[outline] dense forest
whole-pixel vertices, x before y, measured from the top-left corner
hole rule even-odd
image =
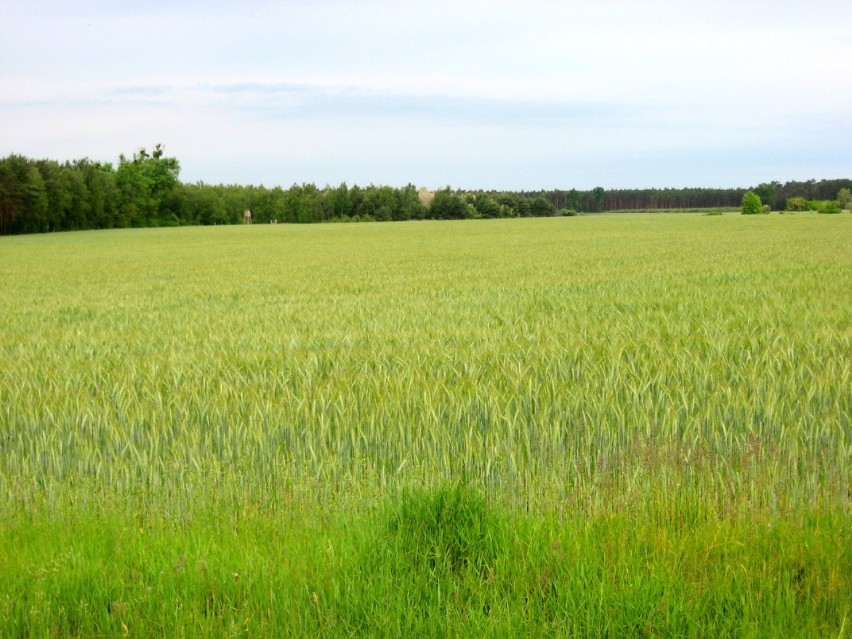
[[[242,210],[251,209],[254,222],[308,223],[312,222],[517,217],[602,212],[612,210],[739,207],[746,189],[652,189],[608,190],[601,187],[586,191],[576,189],[527,192],[465,191],[448,188],[431,193],[410,184],[404,187],[339,185],[320,188],[312,184],[294,185],[290,188],[196,183],[182,183],[179,179],[180,164],[176,158],[166,157],[161,144],[149,152],[144,147],[130,157],[120,156],[118,166],[84,159],[72,161],[35,160],[14,154],[0,160],[0,235],[55,231],[128,227],[231,224],[243,221]],[[772,209],[783,210],[789,197],[823,200],[834,199],[841,188],[852,188],[852,179],[762,184],[752,188]]]

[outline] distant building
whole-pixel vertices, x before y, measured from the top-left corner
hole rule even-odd
[[[435,192],[430,190],[425,187],[418,188],[418,195],[420,200],[424,206],[429,207],[435,195]]]

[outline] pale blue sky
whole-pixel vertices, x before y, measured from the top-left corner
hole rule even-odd
[[[12,153],[63,160],[85,157],[116,163],[118,155],[159,143],[182,163],[182,180],[287,186],[300,182],[405,185],[509,189],[619,187],[747,186],[770,180],[852,177],[852,2],[820,0],[806,2],[495,1],[413,2],[319,0],[311,2],[123,1],[0,1],[0,157]]]

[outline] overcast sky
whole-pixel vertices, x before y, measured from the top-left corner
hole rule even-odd
[[[852,177],[852,4],[851,0],[654,2],[638,1],[369,1],[323,0],[281,2],[0,0],[0,154],[66,160],[84,157],[116,163],[119,155],[160,143],[182,163],[181,180],[287,186],[296,183],[416,186],[512,189],[618,187],[749,186],[768,180]]]

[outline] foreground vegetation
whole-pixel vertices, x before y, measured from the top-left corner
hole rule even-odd
[[[0,242],[0,322],[0,635],[385,635],[546,634],[588,636],[843,636],[852,624],[852,539],[850,514],[852,327],[852,216],[621,216],[396,224],[228,227],[96,232],[4,238]]]

